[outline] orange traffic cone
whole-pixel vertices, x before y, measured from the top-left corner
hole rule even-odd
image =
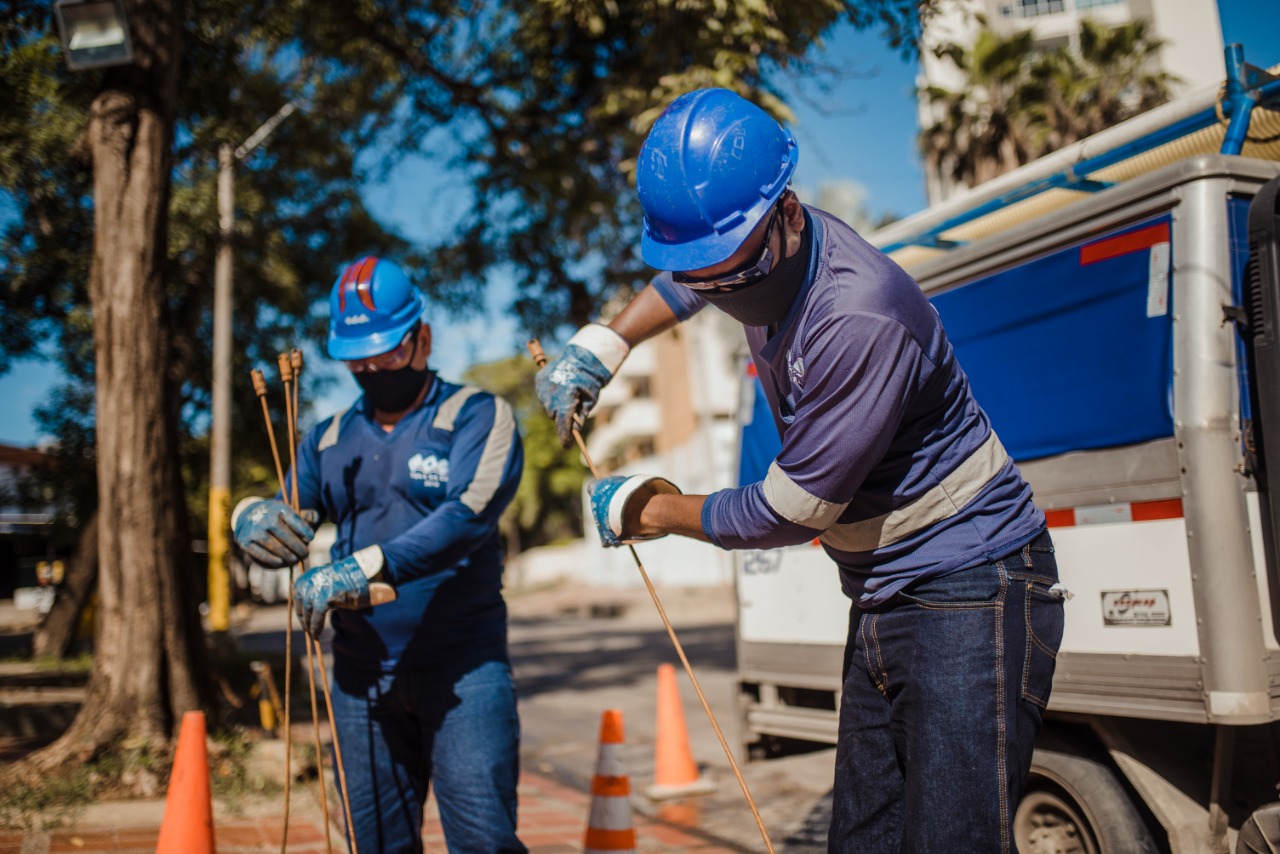
[[[195,711],[184,713],[157,846],[156,854],[215,854],[209,766],[206,742],[206,726],[204,712]]]
[[[655,782],[645,790],[646,796],[654,800],[683,797],[709,793],[716,789],[714,782],[700,777],[691,749],[682,705],[679,695],[676,672],[673,665],[666,663],[659,666],[657,674],[657,729],[655,759]]]
[[[602,715],[598,761],[592,783],[592,799],[584,846],[584,854],[635,854],[636,840],[631,818],[629,779],[625,772],[620,755],[624,738],[622,711],[606,710]]]

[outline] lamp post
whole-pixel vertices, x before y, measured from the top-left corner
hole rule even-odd
[[[230,521],[231,449],[232,275],[233,234],[234,228],[234,164],[256,149],[298,106],[291,100],[236,148],[225,142],[219,148],[217,199],[219,222],[219,240],[215,262],[215,285],[213,319],[213,367],[211,413],[211,465],[208,522],[208,597],[210,629],[215,632],[226,632],[229,627],[230,591],[227,563]]]
[[[68,68],[73,71],[133,63],[133,54],[128,23],[121,0],[58,0],[53,7]]]

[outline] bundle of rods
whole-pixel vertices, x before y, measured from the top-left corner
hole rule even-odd
[[[284,389],[288,447],[290,459],[291,484],[287,482],[276,440],[267,400],[267,384],[262,371],[255,369],[251,371],[254,388],[260,402],[282,497],[296,511],[300,511],[298,492],[296,446],[297,442],[298,394],[303,365],[302,351],[294,347],[290,352],[278,354],[277,362]],[[325,824],[327,849],[332,854],[332,844],[318,709],[315,674],[318,669],[334,751],[337,779],[344,808],[347,832],[353,854],[358,854],[355,838],[338,731],[335,724],[331,692],[319,639],[304,632],[312,717],[314,729],[319,797]],[[291,594],[288,612],[288,623],[285,635],[285,672],[283,726],[285,741],[285,772],[283,829],[281,853],[287,850],[291,785],[291,702],[293,607]],[[291,592],[295,568],[290,566]]]

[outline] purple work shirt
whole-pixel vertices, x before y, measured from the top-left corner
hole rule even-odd
[[[1000,444],[956,359],[937,313],[914,280],[892,260],[832,215],[806,206],[806,227],[812,229],[812,250],[806,282],[772,338],[765,327],[743,327],[782,440],[782,448],[763,481],[713,493],[703,506],[703,532],[724,549],[766,549],[819,539],[840,568],[843,590],[865,608],[881,605],[909,583],[972,567],[1008,554],[1033,539],[1045,525],[1044,515],[1033,503],[1030,489]],[[678,285],[664,272],[651,283],[682,320],[707,304],[691,289]]]

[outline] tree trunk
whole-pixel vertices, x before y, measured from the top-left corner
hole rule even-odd
[[[89,286],[95,334],[96,422],[99,498],[99,616],[93,670],[80,713],[63,737],[32,758],[37,769],[52,769],[69,760],[85,761],[119,740],[162,746],[169,741],[182,714],[211,700],[197,626],[188,623],[196,603],[184,601],[187,540],[175,487],[180,481],[174,427],[168,421],[176,412],[166,371],[169,351],[165,281],[169,187],[176,83],[181,50],[182,0],[125,0],[136,59],[133,65],[111,70],[91,108],[88,133],[94,168],[94,246]]]
[[[80,617],[90,597],[98,576],[98,514],[95,510],[83,527],[74,553],[70,557],[62,584],[58,587],[52,608],[35,633],[33,641],[33,653],[35,657],[64,657],[73,642]]]

